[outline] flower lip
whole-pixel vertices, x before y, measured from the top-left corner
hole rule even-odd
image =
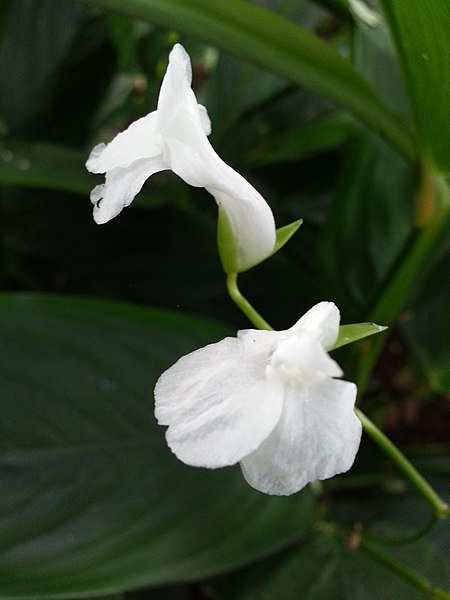
[[[316,338],[325,350],[329,350],[335,343],[337,339],[339,331],[340,313],[336,305],[332,302],[326,301],[322,301],[315,305],[306,313],[291,327],[289,331],[297,334],[308,333]]]
[[[291,335],[288,339],[281,341],[271,358],[271,367],[277,373],[283,378],[286,374],[290,382],[294,376],[301,379],[301,374],[311,373],[322,374],[329,377],[341,377],[343,373],[339,366],[326,352],[316,338],[307,333],[300,335]]]

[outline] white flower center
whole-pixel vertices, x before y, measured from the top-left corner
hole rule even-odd
[[[301,380],[305,378],[305,369],[294,365],[282,362],[275,366],[269,365],[266,368],[266,375],[269,380],[276,379],[286,385],[293,387],[299,384]]]

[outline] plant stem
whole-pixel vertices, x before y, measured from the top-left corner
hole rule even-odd
[[[227,275],[227,289],[230,296],[235,303],[239,308],[247,317],[256,328],[263,330],[273,330],[270,325],[254,308],[241,293],[237,284],[237,273],[231,273]]]
[[[430,598],[434,600],[450,600],[450,594],[441,588],[436,587],[431,584],[431,582],[413,570],[389,556],[380,551],[378,547],[371,543],[362,535],[359,547],[379,561],[387,566],[415,587],[421,590]]]
[[[364,430],[372,439],[393,461],[410,482],[428,502],[432,507],[436,518],[443,519],[450,517],[450,507],[447,503],[443,501],[430,485],[404,455],[385,435],[363,412],[358,409],[354,409],[356,414],[362,423]]]

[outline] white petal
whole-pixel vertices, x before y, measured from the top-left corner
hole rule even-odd
[[[170,53],[168,66],[162,82],[158,100],[158,127],[164,127],[177,117],[178,111],[182,105],[190,102],[195,105],[197,104],[194,93],[191,89],[192,75],[192,69],[189,56],[185,50],[180,44],[176,44]]]
[[[276,427],[270,435],[253,453],[242,460],[241,465],[245,479],[254,488],[267,494],[280,495],[290,495],[300,490],[309,482],[325,479],[346,471],[352,466],[359,446],[361,434],[361,424],[353,411],[356,394],[355,384],[322,377],[307,386],[286,389],[286,396],[282,414]]]
[[[117,168],[124,168],[130,165],[134,162],[143,158],[155,157],[163,153],[162,141],[156,130],[156,112],[152,112],[146,116],[134,122],[124,131],[118,134],[108,145],[100,144],[94,147],[86,163],[86,167],[90,172],[97,173],[105,173],[110,170]]]
[[[163,132],[165,136],[169,137],[177,134],[176,126],[171,129],[171,124],[175,121],[179,122],[183,120],[179,118],[179,112],[181,108],[186,113],[182,116],[189,119],[189,114],[199,120],[203,132],[208,136],[211,132],[211,123],[206,108],[202,105],[198,104],[194,93],[191,88],[192,78],[192,69],[189,55],[180,44],[176,44],[173,48],[169,56],[169,62],[161,87],[158,102],[157,118],[159,130]]]
[[[103,223],[119,213],[122,208],[129,204],[141,187],[145,179],[141,162],[145,157],[152,162],[147,177],[153,173],[166,168],[171,169],[190,185],[207,188],[225,214],[232,234],[233,266],[239,272],[247,269],[268,257],[274,249],[276,236],[274,219],[270,208],[260,194],[241,176],[219,158],[206,137],[211,128],[206,109],[199,104],[191,88],[192,72],[189,56],[181,45],[176,44],[170,54],[168,67],[161,86],[157,110],[134,123],[107,145],[99,145],[94,148],[87,162],[87,167],[91,172],[107,172],[105,187],[97,187],[91,198],[97,205],[94,213],[97,223]],[[136,175],[136,182],[131,181],[129,167]],[[121,174],[125,179],[120,182]],[[113,183],[117,190],[112,189]]]
[[[198,112],[202,125],[205,134],[208,136],[211,134],[211,123],[207,110],[203,105],[199,104],[197,106]]]
[[[96,224],[104,224],[121,212],[124,207],[128,206],[139,192],[148,177],[155,173],[163,170],[167,168],[160,158],[142,159],[123,169],[117,168],[107,172],[106,176],[105,183],[94,188],[91,193],[91,200],[94,205],[93,213]]]
[[[191,67],[189,57],[183,47],[177,44],[170,54],[168,68],[162,84],[157,111],[158,129],[165,141],[165,158],[171,169],[189,185],[206,188],[214,197],[218,205],[222,206],[228,218],[233,232],[234,242],[239,258],[238,271],[245,270],[269,256],[274,248],[276,235],[273,214],[266,202],[248,181],[229,166],[216,154],[207,137],[210,132],[210,122],[205,108],[198,104],[194,93],[191,88]]]
[[[339,330],[340,314],[339,310],[333,302],[320,302],[314,306],[306,313],[298,321],[289,331],[299,335],[304,331],[309,333],[315,337],[325,349],[331,348],[337,340]]]
[[[213,195],[218,205],[223,208],[227,216],[229,224],[233,232],[233,242],[236,249],[237,259],[236,271],[242,272],[261,262],[272,253],[275,245],[276,237],[275,223],[272,211],[264,199],[245,179],[241,177],[240,186],[236,180],[233,187],[227,185],[227,193],[217,189],[219,181],[215,182],[216,188],[207,187],[208,191]],[[231,177],[225,180],[227,184],[231,183]]]
[[[200,140],[200,120],[194,134],[192,128],[189,145],[182,140],[173,138],[166,141],[167,154],[166,159],[175,173],[192,186],[205,187],[212,195],[225,212],[233,233],[233,240],[238,254],[238,272],[243,271],[260,262],[270,255],[274,248],[276,236],[274,219],[271,209],[263,198],[248,181],[230,167],[217,155],[203,132]]]
[[[237,336],[239,342],[240,350],[244,359],[256,359],[261,361],[265,361],[266,364],[273,352],[280,342],[281,333],[277,331],[247,329],[238,331]]]
[[[263,366],[259,361],[243,360],[237,338],[226,338],[220,342],[205,347],[183,357],[161,376],[155,387],[155,414],[160,424],[169,426],[166,435],[168,445],[181,461],[191,465],[214,468],[235,464],[244,456],[256,449],[275,427],[282,411],[283,388],[275,382],[267,382]]]
[[[304,371],[320,372],[331,377],[341,377],[343,373],[339,366],[327,353],[316,338],[312,337],[309,333],[304,333],[300,336],[293,336],[280,342],[271,359],[271,365],[276,371],[285,368],[288,373],[290,369],[293,372],[297,369],[300,375]]]

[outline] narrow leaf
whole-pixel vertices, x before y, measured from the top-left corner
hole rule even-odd
[[[339,330],[338,338],[332,349],[336,349],[343,346],[364,338],[386,330],[387,326],[381,326],[374,323],[358,323],[360,324],[340,325]]]
[[[393,33],[402,64],[411,106],[415,119],[419,140],[429,160],[447,171],[450,167],[450,139],[448,127],[450,116],[450,3],[446,0],[383,0],[384,9]]]
[[[333,148],[349,139],[355,131],[355,122],[347,113],[332,113],[320,117],[296,132],[281,136],[273,136],[255,149],[249,159],[251,165],[258,166],[288,161],[296,161]]]
[[[130,0],[125,3],[118,0],[84,0],[82,1],[116,11],[194,36],[259,65],[329,98],[355,115],[367,125],[386,137],[393,145],[410,159],[414,159],[415,152],[411,137],[404,123],[385,106],[365,79],[343,58],[327,44],[307,30],[280,15],[254,3],[241,0],[228,0],[224,2],[212,2],[208,0]]]

